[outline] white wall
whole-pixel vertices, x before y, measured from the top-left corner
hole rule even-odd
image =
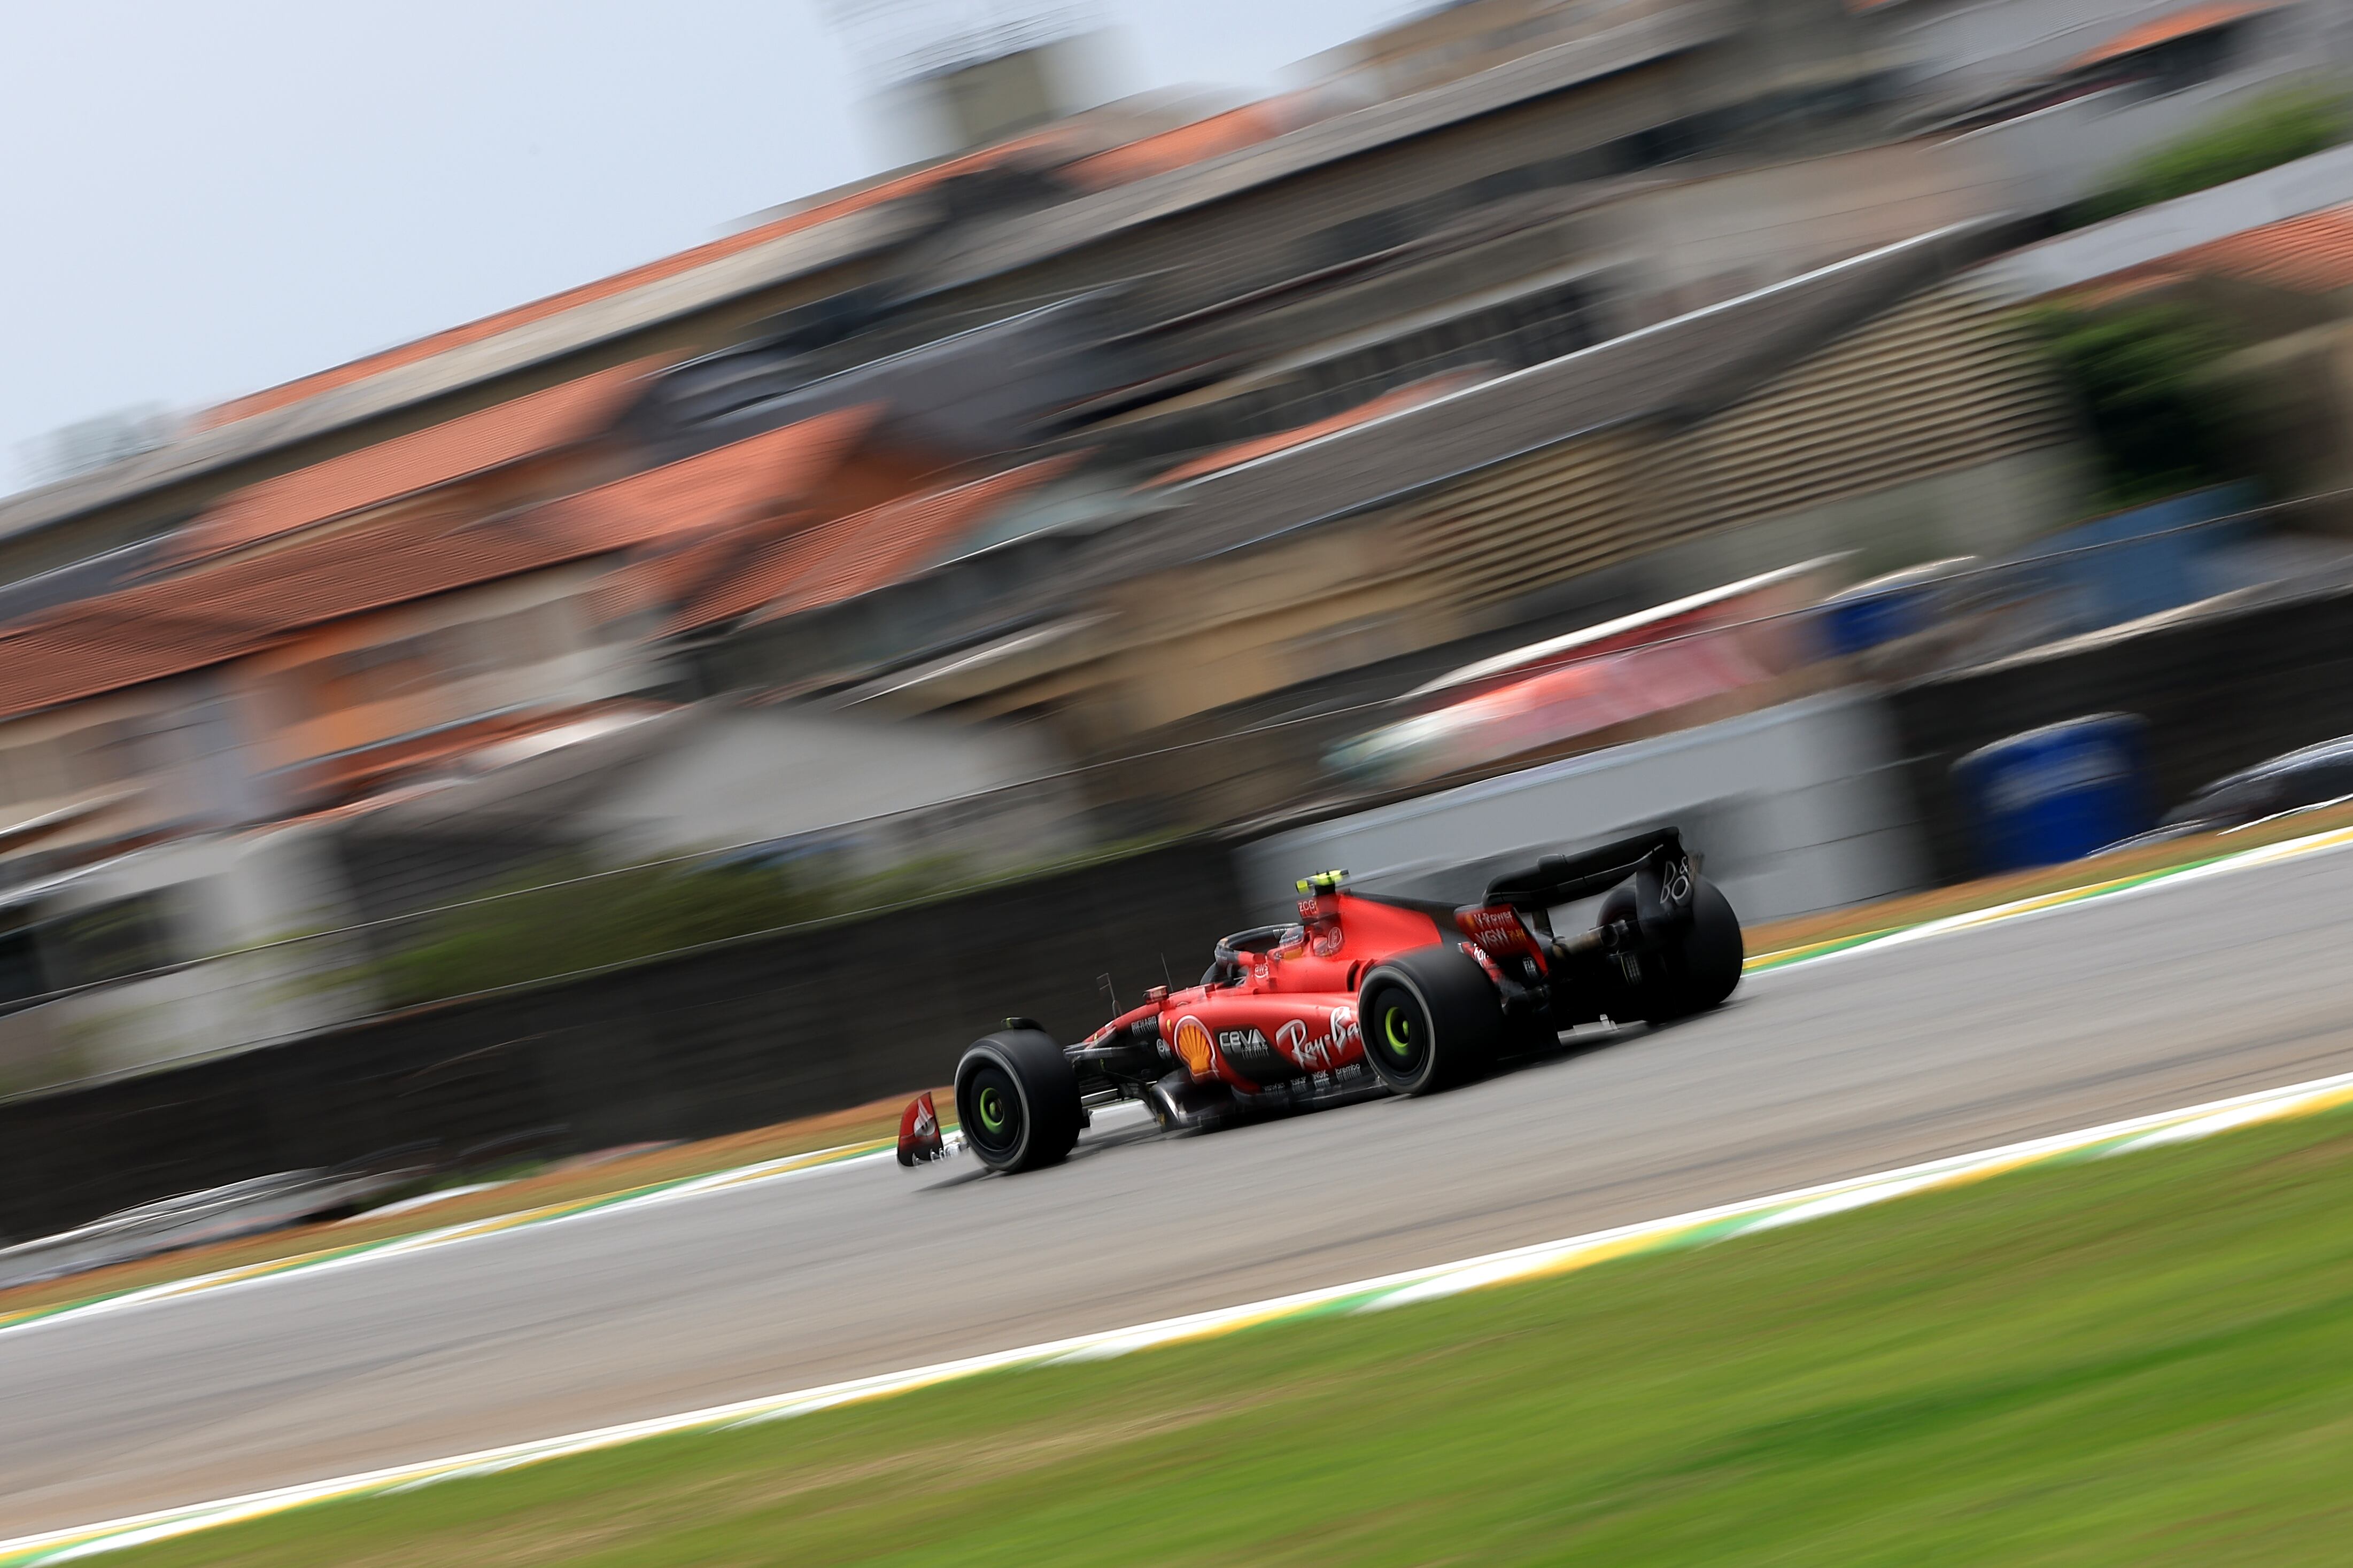
[[[301,933],[341,929],[355,919],[324,825],[308,823],[251,831],[192,837],[123,856],[58,879],[37,899],[39,918],[51,921],[150,894],[169,937],[150,957],[168,964],[209,959],[187,968],[76,994],[0,1018],[0,1094],[13,1094],[70,1081],[132,1072],[296,1036],[365,1014],[377,1005],[355,935],[241,952]]]
[[[879,720],[782,706],[716,712],[688,729],[662,754],[635,767],[580,816],[575,827],[616,860],[785,838],[934,808],[967,795],[1038,778],[1060,765],[1050,751],[1018,733],[939,720]],[[1032,822],[1022,809],[1032,791],[987,797],[962,816],[964,835],[982,859],[1001,860],[1002,853],[985,843],[995,823],[1020,817],[1019,833],[1041,859],[1080,847],[1073,824],[1053,816]]]
[[[1839,692],[1526,770],[1271,836],[1244,847],[1240,857],[1251,919],[1281,920],[1295,902],[1294,881],[1312,871],[1345,867],[1366,889],[1469,899],[1509,859],[1576,850],[1651,825],[1678,824],[1746,922],[1778,918],[1883,897],[1927,884],[1915,814],[1895,773],[1895,742],[1878,700],[1862,692]]]

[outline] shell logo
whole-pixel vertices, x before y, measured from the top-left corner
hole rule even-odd
[[[1198,1018],[1188,1016],[1180,1019],[1176,1027],[1173,1043],[1176,1052],[1195,1077],[1204,1078],[1211,1075],[1214,1058],[1214,1042],[1209,1030]]]

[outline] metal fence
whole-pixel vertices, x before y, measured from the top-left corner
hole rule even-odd
[[[278,1173],[424,1166],[446,1173],[643,1142],[708,1137],[857,1105],[945,1080],[963,1045],[1008,1014],[1035,1017],[1066,1039],[1094,1027],[1112,1003],[1202,962],[1207,941],[1229,924],[1240,900],[1225,845],[1191,840],[939,897],[381,1014],[287,1039],[0,1101],[0,1237],[47,1236],[131,1205]]]

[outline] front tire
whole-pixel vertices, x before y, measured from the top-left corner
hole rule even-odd
[[[1075,1069],[1053,1038],[1038,1030],[1007,1030],[983,1037],[967,1048],[955,1071],[955,1100],[964,1141],[988,1169],[1010,1174],[1060,1163],[1074,1146],[1083,1121]]]
[[[1359,992],[1358,1016],[1366,1058],[1372,1070],[1393,1093],[1410,1096],[1436,1092],[1479,1076],[1492,1066],[1506,1037],[1506,1022],[1496,989],[1478,963],[1451,945],[1412,950],[1381,963],[1366,976]]]

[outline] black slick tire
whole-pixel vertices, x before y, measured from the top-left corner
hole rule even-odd
[[[1383,962],[1366,975],[1359,991],[1358,1018],[1367,1065],[1393,1093],[1409,1096],[1436,1092],[1475,1078],[1491,1068],[1506,1038],[1506,1022],[1497,991],[1480,963],[1451,944],[1412,950]]]
[[[1724,894],[1711,881],[1694,877],[1694,921],[1684,940],[1679,958],[1685,1003],[1693,1013],[1712,1009],[1725,1002],[1740,983],[1745,961],[1745,943],[1736,914]]]
[[[1723,892],[1704,878],[1694,877],[1693,920],[1669,951],[1645,956],[1645,977],[1634,994],[1632,1011],[1641,1021],[1661,1024],[1707,1011],[1724,1003],[1739,983],[1745,960],[1745,944],[1736,915]],[[1635,900],[1631,888],[1620,888],[1610,893],[1599,911],[1599,924],[1634,919]]]
[[[955,1100],[964,1142],[988,1169],[1008,1174],[1060,1163],[1074,1145],[1083,1121],[1076,1071],[1053,1038],[1036,1030],[1008,1029],[982,1037],[968,1047],[956,1068]]]

